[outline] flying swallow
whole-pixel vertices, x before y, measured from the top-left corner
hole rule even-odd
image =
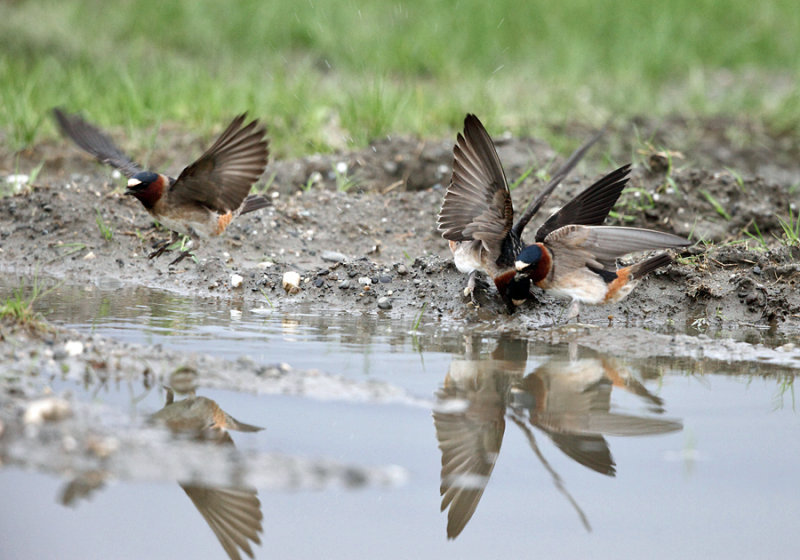
[[[438,228],[449,242],[457,268],[461,271],[470,273],[470,280],[464,295],[471,295],[474,288],[476,271],[482,271],[491,277],[510,312],[529,297],[530,281],[524,276],[517,276],[515,265],[517,257],[526,246],[521,236],[525,227],[552,192],[602,134],[598,133],[572,154],[572,155],[515,223],[510,190],[500,161],[491,138],[477,117],[468,113],[465,121],[463,134],[459,134],[454,149],[453,173],[438,219]],[[551,217],[542,227],[548,229],[556,225],[576,224],[601,225],[626,185],[629,166],[624,166],[593,184]]]
[[[232,560],[241,560],[240,549],[252,559],[253,555],[251,543],[259,544],[262,530],[262,515],[256,489],[242,487],[212,486],[190,482],[178,482],[214,533],[225,551]],[[168,387],[166,403],[163,408],[150,416],[151,423],[165,425],[173,434],[233,447],[229,430],[255,432],[264,429],[240,422],[222,410],[216,402],[208,398],[193,395],[180,401],[174,401],[174,392]]]
[[[55,107],[53,113],[61,132],[98,160],[115,168],[128,177],[127,194],[137,198],[153,218],[173,232],[173,239],[163,244],[148,257],[157,257],[182,234],[192,238],[192,249],[196,249],[200,239],[221,235],[235,216],[265,207],[270,203],[263,197],[249,194],[251,187],[263,173],[267,164],[269,152],[265,128],[255,119],[245,126],[246,114],[237,116],[206,152],[181,172],[177,179],[147,170],[123,153],[106,134],[77,115],[70,115]],[[185,249],[171,264],[176,264],[191,253]]]

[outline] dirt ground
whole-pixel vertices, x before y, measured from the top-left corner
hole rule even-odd
[[[310,302],[322,309],[354,309],[400,317],[416,316],[425,303],[424,318],[522,331],[551,326],[567,304],[544,294],[509,317],[491,288],[481,296],[478,310],[460,296],[466,279],[454,268],[446,245],[434,225],[451,169],[453,140],[383,139],[362,151],[271,162],[261,184],[274,206],[237,219],[223,237],[206,242],[196,252],[198,263],[187,260],[171,268],[169,255],[151,261],[144,256],[169,233],[157,230],[137,200],[123,196],[122,180],[65,140],[43,144],[25,153],[0,160],[3,177],[45,162],[34,186],[0,200],[0,272],[50,276],[81,282],[134,284],[205,296],[239,297],[260,306],[267,295],[272,305],[285,309]],[[615,207],[620,216],[608,223],[656,228],[704,240],[683,253],[677,263],[650,276],[621,304],[582,309],[581,323],[638,325],[677,332],[732,330],[750,326],[780,339],[797,334],[800,323],[800,247],[785,247],[775,237],[782,233],[777,216],[788,217],[790,205],[797,216],[800,191],[800,147],[796,138],[771,134],[753,122],[728,120],[648,122],[642,119],[615,127],[556,192],[527,232],[529,237],[545,217],[603,173],[634,158],[635,164],[630,186]],[[502,135],[495,139],[510,182],[531,166],[553,170],[565,157],[540,140]],[[151,155],[152,168],[175,174],[201,152],[206,141],[176,134],[176,148]],[[519,210],[544,183],[534,172],[512,194]],[[282,275],[292,269],[301,275],[300,292],[289,295],[282,290]],[[579,144],[591,131],[576,124],[562,131]],[[756,223],[769,249],[743,233]],[[98,213],[113,237],[104,239],[98,226]],[[244,277],[241,287],[231,287],[234,273]]]

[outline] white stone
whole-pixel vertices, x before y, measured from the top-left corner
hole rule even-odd
[[[288,271],[283,274],[282,283],[283,289],[290,294],[294,294],[298,293],[300,289],[299,287],[301,279],[300,274],[295,271]]]
[[[40,424],[46,421],[57,421],[67,417],[71,414],[71,407],[68,401],[61,398],[53,397],[49,397],[30,402],[27,406],[23,418],[24,424]]]
[[[81,341],[69,340],[64,345],[64,349],[67,355],[72,356],[78,356],[84,352],[84,346]]]

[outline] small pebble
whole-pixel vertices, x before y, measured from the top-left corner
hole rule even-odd
[[[752,268],[752,272],[757,275],[760,275],[762,272],[762,270],[760,266],[757,265]]]
[[[349,280],[346,279],[339,283],[338,287],[341,289],[350,289],[351,285]]]
[[[348,259],[344,254],[334,251],[329,251],[327,250],[322,252],[321,257],[322,261],[335,262],[344,262]]]
[[[403,264],[399,264],[397,267],[397,273],[400,275],[405,275],[409,272],[408,271],[407,267]]]
[[[83,258],[83,260],[91,260],[96,258],[96,256],[93,251],[88,252]]]
[[[315,278],[313,283],[315,287],[319,288],[323,286],[324,285],[324,281],[323,278],[319,277]]]
[[[233,288],[238,288],[242,285],[243,281],[243,277],[240,275],[235,273],[231,275],[231,279],[230,280],[232,289]]]
[[[284,273],[282,280],[282,286],[285,291],[290,294],[297,294],[300,290],[299,285],[301,279],[299,273],[295,271],[288,271]]]
[[[379,282],[382,283],[391,283],[392,281],[392,277],[389,275],[383,275],[379,276]]]
[[[388,310],[392,308],[392,304],[389,298],[385,296],[378,298],[377,302],[378,308],[385,310]]]
[[[362,285],[367,286],[371,285],[373,283],[371,278],[367,277],[359,277],[358,279],[358,283]]]
[[[71,340],[64,343],[64,350],[68,356],[78,356],[84,352],[84,346],[82,342],[78,341]]]
[[[71,415],[72,411],[69,402],[61,398],[53,397],[48,397],[30,402],[25,411],[23,418],[24,424],[40,424],[46,421],[56,421],[61,420]]]
[[[264,262],[259,262],[255,267],[261,270],[264,270],[273,266],[274,266],[274,263],[269,261],[262,261]]]
[[[6,182],[14,186],[18,190],[23,186],[27,184],[29,180],[29,176],[25,174],[13,174],[6,177]]]

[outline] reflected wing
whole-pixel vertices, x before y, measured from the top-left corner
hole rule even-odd
[[[249,543],[261,544],[259,535],[262,531],[262,515],[256,489],[223,488],[184,484],[180,484],[206,521],[231,559],[240,560],[240,550],[253,559],[253,552]]]
[[[80,147],[101,162],[112,166],[129,178],[145,169],[136,163],[117,147],[111,139],[97,128],[86,121],[78,115],[68,115],[58,108],[53,108],[53,114],[57,124],[63,135],[69,137]]]
[[[442,453],[441,485],[440,490],[442,496],[441,511],[449,507],[447,531],[448,538],[452,539],[458,536],[471,518],[481,498],[496,461],[502,441],[505,424],[501,409],[499,416],[482,420],[467,413],[452,413],[434,412],[433,416],[439,447]]]
[[[447,533],[449,538],[457,537],[471,518],[481,498],[498,456],[505,428],[506,395],[508,379],[502,367],[509,362],[467,360],[453,362],[445,382],[445,387],[437,393],[438,406],[433,415],[437,438],[442,455],[441,483],[440,492],[442,496],[441,511],[449,507]]]
[[[601,225],[604,221],[615,204],[628,181],[628,175],[631,168],[629,164],[610,173],[590,186],[552,215],[548,219],[536,232],[536,242],[542,242],[552,232],[564,226],[572,224],[579,225]]]
[[[242,114],[235,118],[228,127],[202,156],[183,171],[169,191],[169,195],[176,203],[191,202],[198,202],[216,211],[223,213],[237,209],[250,191],[251,187],[263,173],[267,163],[269,152],[265,129],[256,119],[243,127],[247,114]]]
[[[606,440],[601,435],[582,435],[567,433],[546,432],[555,445],[569,457],[584,466],[601,474],[609,476],[616,476],[615,464]]]
[[[500,255],[503,241],[511,229],[513,222],[513,208],[509,188],[498,156],[491,138],[477,117],[470,114],[465,118],[464,133],[458,135],[454,151],[453,174],[438,219],[438,227],[445,239],[453,241],[480,240],[494,260]]]

